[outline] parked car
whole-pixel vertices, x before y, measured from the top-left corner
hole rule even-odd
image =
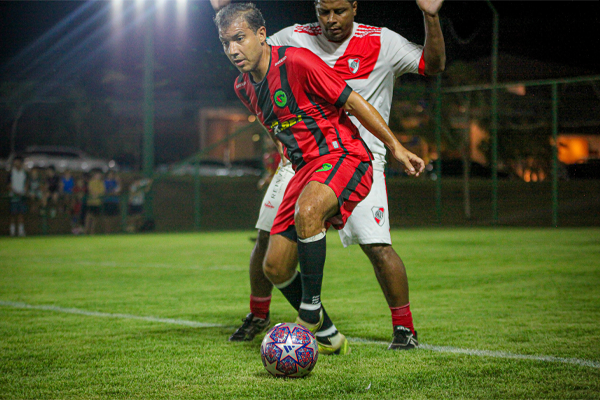
[[[24,164],[27,169],[31,169],[35,167],[42,168],[47,168],[52,166],[59,172],[67,170],[75,172],[88,172],[92,170],[100,170],[104,172],[111,170],[118,170],[118,166],[114,160],[105,160],[92,157],[81,150],[77,148],[66,146],[29,146],[22,152],[17,154],[24,158]],[[11,155],[6,162],[9,168],[15,155]]]
[[[212,176],[226,176],[230,177],[251,176],[259,176],[263,173],[260,169],[237,165],[229,165],[217,160],[202,160],[197,163],[190,163],[172,166],[160,166],[157,168],[157,172],[168,173],[175,175],[189,175]]]

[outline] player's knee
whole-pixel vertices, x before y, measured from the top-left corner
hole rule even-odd
[[[301,238],[305,238],[313,236],[317,234],[321,231],[322,225],[321,217],[319,211],[312,205],[303,205],[297,205],[294,216],[297,235]]]

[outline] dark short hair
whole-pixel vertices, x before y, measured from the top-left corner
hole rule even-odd
[[[347,2],[351,4],[359,0],[346,0]],[[320,1],[321,0],[319,0],[314,0],[315,7]]]
[[[225,7],[218,12],[214,18],[214,21],[218,30],[225,29],[239,17],[243,17],[252,31],[255,32],[260,28],[267,25],[259,9],[252,3],[233,3]]]

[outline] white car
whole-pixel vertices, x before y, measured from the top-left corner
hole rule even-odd
[[[18,154],[24,159],[24,165],[26,169],[54,167],[56,171],[61,172],[68,170],[74,172],[88,172],[92,170],[100,170],[104,172],[111,170],[119,170],[116,162],[112,160],[109,161],[93,157],[89,155],[77,148],[65,146],[28,146],[25,151]],[[7,161],[8,169],[12,164],[13,154]]]

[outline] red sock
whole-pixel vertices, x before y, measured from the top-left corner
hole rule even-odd
[[[404,306],[398,307],[390,307],[391,312],[392,316],[392,320],[393,326],[401,325],[409,329],[415,334],[412,316],[410,309],[410,302]]]
[[[272,296],[264,297],[258,297],[251,295],[250,298],[250,310],[253,315],[258,318],[266,319],[269,312],[271,299]]]

